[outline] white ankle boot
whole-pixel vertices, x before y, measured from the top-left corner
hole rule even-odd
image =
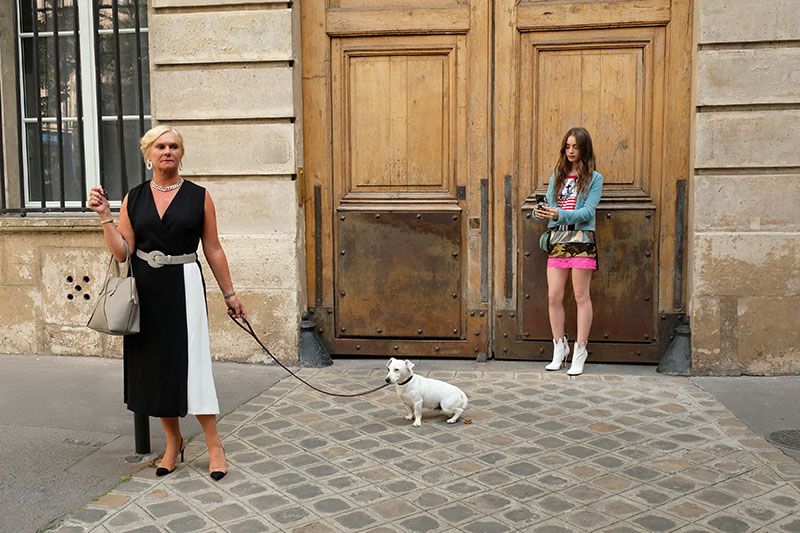
[[[583,373],[585,362],[588,356],[587,345],[575,342],[572,363],[567,373],[569,376],[576,376]]]
[[[569,348],[566,335],[562,338],[557,340],[553,339],[554,349],[552,362],[545,366],[545,370],[554,371],[562,369],[562,362],[565,367],[565,360],[570,351]]]

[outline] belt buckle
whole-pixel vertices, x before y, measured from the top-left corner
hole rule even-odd
[[[158,262],[167,256],[164,253],[159,251],[153,251],[148,255],[147,263],[153,268],[160,268],[162,267],[167,263],[163,262]]]

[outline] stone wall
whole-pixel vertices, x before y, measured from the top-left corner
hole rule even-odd
[[[293,119],[301,116],[299,24],[298,4],[265,0],[151,0],[149,16],[152,112],[154,122],[173,125],[183,133],[186,149],[182,175],[208,189],[216,204],[219,232],[231,268],[234,284],[249,311],[253,325],[277,356],[286,362],[297,361],[298,322],[305,300],[302,282],[304,266],[302,209],[298,204],[296,170],[302,163],[300,122]],[[97,334],[84,327],[103,277],[109,255],[104,249],[96,216],[0,216],[0,353],[50,353],[84,355],[118,356],[122,353],[119,339]],[[254,362],[270,359],[256,344],[227,319],[224,302],[210,270],[204,262],[209,307],[213,357],[221,359]]]
[[[694,179],[692,192],[691,257],[692,280],[690,286],[694,372],[700,374],[769,374],[800,373],[800,249],[800,127],[800,49],[796,45],[800,36],[800,13],[795,0],[762,0],[756,3],[731,0],[705,0],[696,4],[698,8]]]

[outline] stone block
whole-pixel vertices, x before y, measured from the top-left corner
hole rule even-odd
[[[184,125],[179,128],[186,144],[183,175],[188,175],[225,176],[289,175],[295,173],[294,124],[225,124],[203,125]]]
[[[285,364],[296,364],[298,356],[298,340],[300,309],[297,290],[260,289],[237,291],[241,296],[248,313],[248,318],[256,333],[275,356]],[[273,361],[250,336],[233,323],[227,315],[224,300],[220,297],[208,299],[210,320],[211,351],[213,359],[218,359],[252,363],[265,362],[269,363]]]
[[[123,337],[114,335],[101,335],[102,341],[102,354],[104,357],[121,358],[123,353]]]
[[[724,168],[787,167],[800,166],[800,152],[796,148],[800,143],[800,128],[795,127],[800,120],[800,110],[764,110],[762,111],[722,112],[700,113],[696,115],[696,149],[695,164],[696,168]]]
[[[72,355],[95,356],[103,355],[103,335],[84,326],[69,326],[44,324],[43,349],[45,353],[59,355]]]
[[[800,314],[800,297],[773,298],[769,297],[740,298],[738,306],[738,325],[739,331],[738,340],[739,360],[744,373],[760,375],[791,374],[800,374],[800,329],[797,325]]]
[[[291,9],[271,9],[266,10],[245,10],[169,13],[157,12],[150,20],[150,49],[154,65],[273,61],[292,60],[292,38]]]
[[[757,48],[742,50],[701,50],[698,55],[698,93],[697,104],[701,106],[712,105],[792,103],[800,102],[800,48]]]
[[[769,175],[698,175],[693,178],[694,225],[696,230],[733,230],[750,231],[767,230],[800,231],[800,218],[797,208],[800,203],[800,174],[771,174]],[[782,201],[770,201],[775,195],[778,190]]]
[[[5,285],[5,277],[4,258],[8,257],[8,256],[5,250],[5,236],[0,233],[0,286]]]
[[[63,219],[58,221],[63,223],[64,231],[53,231],[47,226],[42,226],[41,231],[31,229],[6,233],[2,236],[5,243],[4,253],[0,258],[0,267],[4,272],[4,283],[11,285],[38,285],[41,281],[42,266],[41,249],[45,247],[68,247],[72,249],[103,247],[101,228],[96,225],[96,221],[92,220],[92,231],[87,231],[83,228],[75,228],[72,232]]]
[[[694,238],[695,260],[693,277],[695,296],[770,296],[775,297],[800,296],[800,234],[788,232],[757,232],[739,233],[716,232],[696,234]]]
[[[797,0],[761,0],[754,2],[748,2],[732,0],[704,0],[695,7],[700,10],[699,17],[699,43],[797,40],[800,39],[800,12],[797,8]]]
[[[38,249],[34,244],[35,240],[34,234],[24,232],[20,233],[10,233],[4,236],[4,246],[3,253],[0,257],[0,268],[3,272],[4,284],[13,285],[33,285],[38,283],[40,279],[40,260]]]
[[[692,374],[710,374],[719,358],[721,349],[719,304],[717,298],[711,297],[693,297],[691,304],[691,328]]]
[[[41,319],[41,300],[36,288],[28,287],[0,286],[0,352],[17,354],[34,353],[40,353],[39,338],[39,329],[37,325]]]
[[[85,326],[94,308],[95,302],[105,280],[110,254],[105,248],[70,248],[41,248],[42,267],[41,278],[41,294],[43,306],[43,319],[45,323],[63,326]]]
[[[282,118],[294,117],[292,68],[259,64],[251,65],[237,65],[227,66],[205,66],[201,68],[157,69],[152,73],[154,115],[161,121],[196,119],[218,120],[223,119]]]
[[[299,277],[294,235],[276,234],[267,236],[247,235],[225,235],[220,238],[227,257],[235,289],[268,289],[299,290]],[[209,294],[218,294],[218,286],[208,265],[202,256],[204,273]]]
[[[297,200],[297,182],[288,178],[254,178],[227,179],[203,178],[192,180],[207,188],[214,202],[217,216],[219,234],[255,234],[259,235],[288,234],[295,235],[303,232],[302,227],[298,229],[299,217],[299,208]]]

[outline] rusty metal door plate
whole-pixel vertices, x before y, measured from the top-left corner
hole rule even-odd
[[[337,217],[337,251],[335,259],[335,332],[337,337],[366,337],[415,339],[438,338],[463,338],[464,302],[462,291],[462,217],[460,211],[421,212],[372,212],[341,210]]]

